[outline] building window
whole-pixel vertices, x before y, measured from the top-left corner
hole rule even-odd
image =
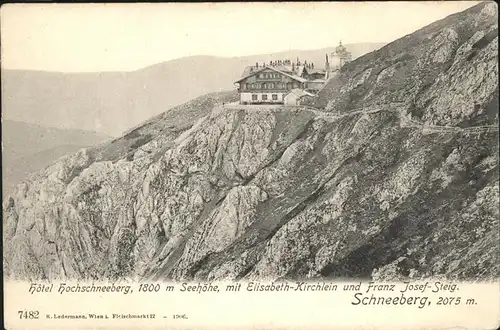
[[[249,85],[247,82],[244,86],[244,89],[249,89]]]
[[[278,95],[276,94],[272,94],[272,100],[278,100]]]
[[[252,94],[252,100],[255,101],[258,99],[257,95],[256,94]]]
[[[269,89],[274,89],[274,83],[270,83],[269,85]]]
[[[262,100],[265,100],[263,101],[267,100],[267,94],[263,94],[262,96]]]

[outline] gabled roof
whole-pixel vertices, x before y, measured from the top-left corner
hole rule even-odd
[[[263,69],[272,68],[281,72],[282,72],[293,75],[297,75],[298,67],[290,64],[291,65],[279,65],[265,66],[261,66],[257,68],[254,66],[247,66],[241,76],[241,78],[249,76],[253,73],[257,73],[263,70]]]
[[[246,66],[241,76],[240,80],[247,77],[251,76],[254,72],[255,73],[262,71],[265,67],[258,69],[255,68],[255,66]]]
[[[309,93],[302,89],[297,88],[295,89],[290,90],[290,92],[285,95],[287,95],[292,93],[300,97],[307,96],[314,96],[314,94]]]
[[[244,72],[241,78],[234,83],[236,83],[240,82],[245,79],[256,74],[261,72],[267,69],[271,70],[289,77],[300,82],[305,82],[308,80],[293,74],[286,73],[284,69],[283,70],[283,71],[278,69],[278,67],[266,66],[262,68],[257,70],[251,71],[250,70],[251,67],[247,67]]]

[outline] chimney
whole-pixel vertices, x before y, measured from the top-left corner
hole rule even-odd
[[[258,68],[259,66],[258,62],[257,61],[255,67]]]

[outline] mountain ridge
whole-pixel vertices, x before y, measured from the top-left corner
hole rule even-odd
[[[86,280],[145,279],[183,281],[313,279],[352,278],[388,281],[436,278],[451,280],[495,280],[500,274],[498,258],[499,218],[498,113],[491,115],[490,105],[498,94],[498,63],[497,6],[493,3],[482,3],[396,41],[378,51],[359,58],[345,66],[322,90],[315,104],[295,107],[237,106],[225,103],[238,97],[234,92],[221,92],[202,96],[157,116],[110,143],[68,156],[30,178],[4,205],[5,232],[4,272],[9,279],[71,279]]]
[[[136,70],[123,72],[118,71],[100,72],[66,73],[46,71],[2,70],[2,87],[4,118],[35,124],[64,128],[82,128],[101,132],[115,136],[151,117],[204,94],[235,89],[233,82],[240,76],[244,66],[273,59],[277,56],[306,56],[307,60],[312,60],[321,66],[324,61],[324,49],[226,58],[210,56],[192,56],[159,63]],[[351,45],[354,57],[382,46],[381,44],[367,44]]]
[[[111,140],[111,137],[104,134],[90,131],[80,130],[66,130],[53,127],[45,127],[38,125],[33,125],[21,122],[4,119],[2,121],[2,160],[3,170],[2,174],[4,194],[8,194],[14,189],[15,185],[24,179],[31,173],[40,170],[54,162],[59,158],[64,155],[73,153],[82,148],[91,146]]]

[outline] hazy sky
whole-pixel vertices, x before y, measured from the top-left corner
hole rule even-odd
[[[1,27],[2,67],[13,69],[31,69],[57,71],[91,71],[132,70],[171,59],[193,55],[238,56],[274,52],[295,49],[313,49],[334,46],[340,39],[345,43],[376,42],[389,42],[453,13],[461,11],[479,2],[444,2],[294,3],[270,3],[136,4],[23,4],[5,5],[1,7]]]

